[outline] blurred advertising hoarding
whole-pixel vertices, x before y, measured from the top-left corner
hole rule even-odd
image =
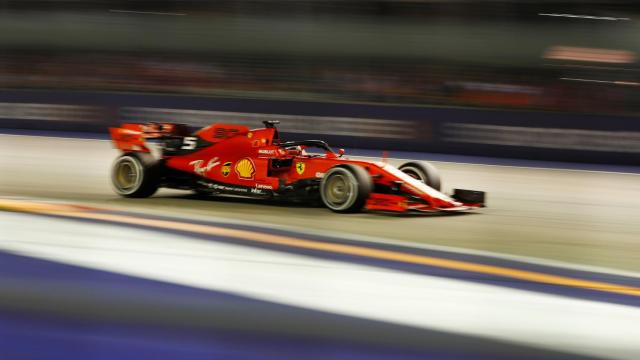
[[[569,114],[543,112],[396,106],[383,106],[359,104],[343,104],[212,98],[194,98],[186,96],[85,94],[86,103],[78,105],[37,103],[30,101],[0,104],[0,128],[93,132],[106,137],[108,126],[116,126],[122,122],[171,122],[184,123],[195,129],[217,122],[236,123],[259,128],[263,120],[281,120],[279,127],[285,138],[302,139],[318,138],[328,140],[333,146],[387,150],[422,151],[570,161],[620,163],[637,163],[640,157],[640,124],[627,117]],[[72,95],[68,100],[82,98]],[[15,96],[27,96],[24,91]],[[45,98],[55,97],[40,93]]]

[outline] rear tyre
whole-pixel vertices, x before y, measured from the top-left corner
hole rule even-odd
[[[363,208],[369,195],[373,189],[373,183],[371,177],[367,171],[362,167],[350,164],[345,164],[336,166],[327,171],[322,180],[320,186],[320,192],[322,201],[326,207],[335,212],[342,213],[358,212]]]
[[[434,189],[440,191],[441,189],[441,181],[440,176],[438,170],[434,166],[427,162],[419,161],[411,161],[413,162],[408,162],[400,166],[399,169],[408,175],[424,183]]]
[[[159,166],[156,160],[150,154],[144,153],[129,153],[123,155],[116,159],[112,167],[111,176],[112,184],[115,191],[120,196],[132,198],[143,198],[151,196],[158,190],[159,184],[158,180],[159,174]]]

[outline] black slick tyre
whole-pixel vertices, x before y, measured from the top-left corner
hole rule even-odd
[[[432,188],[439,191],[441,190],[441,181],[440,176],[438,170],[434,166],[427,162],[421,161],[413,161],[402,164],[399,168],[399,170],[416,179],[419,180]]]
[[[336,165],[324,174],[320,186],[320,193],[323,204],[332,211],[340,213],[350,213],[360,211],[364,206],[366,201],[373,189],[373,183],[370,175],[365,169],[359,166],[351,164]]]
[[[156,160],[150,154],[144,153],[127,153],[117,158],[112,166],[111,175],[112,186],[117,194],[124,197],[135,198],[143,198],[151,196],[158,190],[159,184],[159,166]]]

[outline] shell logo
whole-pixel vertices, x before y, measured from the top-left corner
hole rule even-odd
[[[251,180],[254,178],[255,170],[255,166],[253,162],[250,158],[244,158],[236,163],[235,167],[235,171],[238,177],[238,178]]]

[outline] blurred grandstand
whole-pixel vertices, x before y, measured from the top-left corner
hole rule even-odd
[[[633,17],[638,13],[632,2],[426,1],[101,1],[22,1],[0,1],[0,88],[63,89],[188,94],[280,99],[526,109],[605,114],[635,114],[639,109],[637,56],[640,46],[634,38],[638,26]],[[573,14],[590,14],[585,18],[562,16]]]

